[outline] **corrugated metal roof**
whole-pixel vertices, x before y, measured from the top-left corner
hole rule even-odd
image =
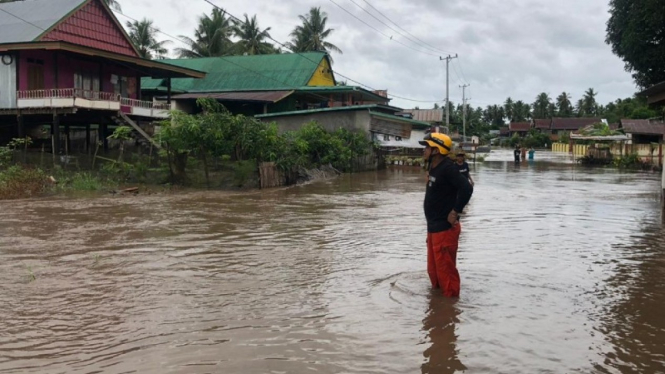
[[[258,118],[279,117],[284,116],[293,116],[310,114],[324,112],[340,112],[349,111],[364,110],[373,109],[390,111],[396,114],[401,109],[387,105],[375,104],[369,104],[367,105],[362,105],[341,107],[337,107],[314,109],[302,110],[286,112],[275,113],[259,115],[255,116]]]
[[[540,129],[549,129],[551,125],[551,119],[536,119],[534,120],[535,128]]]
[[[647,120],[635,120],[625,119],[621,120],[621,124],[625,133],[630,134],[655,135],[665,135],[665,123],[654,123]]]
[[[383,118],[395,122],[406,123],[410,124],[415,127],[421,129],[431,128],[431,125],[428,123],[414,120],[398,116],[382,113],[374,112],[370,111],[371,116]]]
[[[436,122],[443,122],[444,114],[444,109],[412,109],[410,110],[404,110],[404,112],[412,114],[413,120],[431,123]]]
[[[392,99],[382,96],[381,96],[374,92],[357,86],[305,86],[297,89],[297,93],[311,93],[323,95],[328,94],[346,94],[359,95],[363,98],[379,102],[387,102]]]
[[[127,55],[138,57],[139,55],[126,33],[113,14],[107,10],[105,6],[99,1],[91,1],[67,17],[48,33],[42,36],[39,40],[46,41],[65,41],[94,48]]]
[[[602,119],[598,118],[553,118],[551,128],[553,130],[578,130],[584,127],[594,124],[602,122]]]
[[[0,9],[5,10],[0,12],[0,43],[16,43],[33,41],[43,33],[87,0],[27,0],[0,4]]]
[[[517,132],[522,132],[529,131],[531,128],[531,123],[529,122],[513,122],[515,123],[510,123],[509,126],[510,131]]]
[[[310,52],[298,54],[290,53],[282,54],[247,56],[233,56],[183,59],[161,60],[165,63],[206,72],[206,79],[191,79],[185,78],[172,80],[172,89],[190,93],[199,92],[249,91],[268,90],[283,90],[299,88],[307,85],[319,65],[326,55],[320,52]],[[163,80],[157,79],[143,78],[141,82],[141,90],[154,90],[165,85]]]
[[[256,91],[252,92],[243,91],[239,92],[211,93],[191,93],[176,95],[172,97],[175,99],[188,99],[211,98],[226,101],[245,101],[256,102],[275,103],[291,95],[295,91]]]

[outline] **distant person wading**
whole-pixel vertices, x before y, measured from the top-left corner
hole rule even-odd
[[[465,153],[463,152],[458,152],[456,156],[456,165],[458,168],[461,174],[467,178],[472,187],[473,187],[475,183],[472,178],[470,174],[470,170],[469,165],[466,161],[465,158]]]
[[[460,293],[460,277],[456,265],[459,238],[461,231],[461,226],[459,219],[473,192],[469,179],[460,173],[459,167],[448,157],[452,147],[452,140],[447,135],[436,133],[427,136],[420,144],[426,146],[424,153],[424,158],[429,165],[424,207],[427,224],[428,272],[433,288],[440,288],[446,297],[458,297]]]

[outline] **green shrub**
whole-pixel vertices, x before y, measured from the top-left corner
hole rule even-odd
[[[33,168],[28,168],[14,165],[8,168],[0,173],[0,199],[11,199],[26,198],[36,196],[44,192],[47,187],[47,181],[44,173],[41,169]]]
[[[256,176],[258,171],[256,162],[252,160],[247,160],[245,161],[239,161],[232,164],[232,166],[234,173],[234,184],[238,187],[243,187],[252,177]]]
[[[83,172],[84,173],[77,173],[72,176],[70,183],[70,188],[75,191],[97,191],[102,190],[104,186],[100,179],[93,175],[92,174]]]

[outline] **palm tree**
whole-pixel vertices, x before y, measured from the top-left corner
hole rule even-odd
[[[255,14],[250,20],[246,14],[244,14],[245,20],[244,22],[234,21],[232,28],[233,34],[240,39],[236,44],[236,51],[240,54],[254,55],[275,53],[275,49],[273,45],[265,41],[265,39],[270,38],[269,30],[272,28],[269,27],[263,30],[260,30]]]
[[[598,109],[598,105],[595,98],[597,94],[593,88],[589,88],[585,93],[582,100],[583,102],[583,108],[585,115],[593,115],[593,116],[597,115]]]
[[[160,59],[164,58],[168,51],[164,46],[170,42],[168,41],[157,41],[155,36],[158,31],[153,25],[153,21],[145,18],[140,21],[128,22],[126,24],[129,29],[129,37],[138,50],[140,55],[142,58],[151,59],[155,58]]]
[[[513,122],[524,122],[531,118],[531,109],[530,105],[526,104],[522,100],[518,100],[518,101],[514,103],[513,110]]]
[[[230,39],[232,32],[231,22],[224,11],[216,8],[212,12],[212,17],[205,14],[199,18],[199,23],[195,32],[195,40],[185,36],[179,36],[188,44],[188,48],[179,48],[175,50],[181,58],[210,57],[214,57],[228,55],[232,54],[232,49],[233,45]]]
[[[512,99],[513,98],[508,97],[504,103],[504,112],[509,121],[509,122],[513,122],[514,118],[514,103]]]
[[[293,52],[300,52],[315,51],[328,52],[332,51],[342,54],[343,52],[336,46],[325,40],[331,35],[334,30],[326,28],[327,22],[327,14],[321,11],[320,7],[312,7],[308,15],[300,15],[299,17],[303,24],[298,26],[291,32],[292,40],[288,45]]]
[[[551,100],[548,94],[543,92],[537,96],[536,100],[533,104],[533,114],[534,118],[541,119],[549,118],[548,114],[550,107]]]
[[[577,102],[576,107],[577,117],[582,117],[586,115],[588,114],[585,111],[584,105],[584,101],[583,99],[579,99]]]
[[[571,101],[571,94],[564,92],[556,98],[556,104],[559,117],[571,117],[573,114],[573,109]]]
[[[121,11],[121,7],[118,1],[119,0],[103,0],[110,8],[119,11]]]

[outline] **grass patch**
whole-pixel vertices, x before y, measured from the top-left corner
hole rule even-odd
[[[12,166],[0,172],[0,200],[7,199],[17,199],[38,196],[46,190],[48,185],[46,176],[42,170],[35,168],[29,168],[18,166]]]
[[[100,179],[93,175],[89,173],[81,172],[83,173],[76,173],[71,179],[71,189],[75,191],[98,191],[103,189],[104,185]]]

